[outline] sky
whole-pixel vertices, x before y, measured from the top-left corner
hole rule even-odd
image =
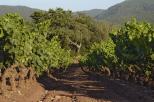
[[[85,10],[96,9],[105,9],[109,8],[109,7],[121,2],[125,0],[0,0],[0,5],[11,5],[15,6],[19,5],[26,6],[34,8],[36,8],[44,10],[48,10],[49,8],[53,8],[53,9],[58,7],[62,8],[66,10],[79,11]]]

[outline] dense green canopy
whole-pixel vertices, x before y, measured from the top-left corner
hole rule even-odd
[[[71,11],[65,11],[62,9],[59,8],[55,10],[50,9],[49,11],[45,12],[34,12],[31,17],[33,18],[34,23],[38,24],[41,23],[47,22],[48,23],[48,27],[46,27],[46,32],[48,39],[50,39],[54,36],[56,35],[62,42],[62,46],[63,48],[67,48],[71,47],[72,49],[78,51],[76,52],[80,52],[80,49],[89,48],[90,44],[96,41],[100,41],[103,37],[103,33],[96,25],[97,22],[93,20],[89,17],[85,16],[81,14],[74,15]],[[38,26],[39,28],[39,25]]]

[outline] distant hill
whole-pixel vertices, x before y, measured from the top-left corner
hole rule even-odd
[[[98,15],[103,14],[101,13],[106,10],[101,9],[93,9],[91,10],[83,11],[79,11],[79,13],[82,13],[88,15],[86,16],[90,16],[94,18],[95,17]]]
[[[142,20],[154,23],[154,0],[125,0],[124,2],[117,4],[111,7],[106,10],[103,10],[101,13],[101,10],[96,10],[98,9],[87,11],[89,12],[85,11],[85,13],[85,14],[90,16],[98,20],[103,20],[108,21],[114,23],[121,23],[125,21],[126,21],[132,17],[136,17],[138,20]],[[84,11],[82,11],[83,12],[84,14]]]
[[[120,23],[127,20],[131,18],[132,16],[137,18],[139,20],[143,20],[154,23],[154,0],[127,0],[123,2],[116,5],[112,7],[111,7],[104,12],[104,11],[100,14],[98,14],[98,15],[94,17],[99,20],[105,20],[116,23]]]
[[[7,13],[18,13],[22,16],[27,20],[29,20],[27,21],[31,20],[30,16],[34,11],[38,11],[40,9],[35,9],[24,6],[12,6],[0,5],[0,15],[3,15]]]
[[[117,4],[111,7],[106,10],[99,9],[95,9],[84,11],[80,11],[78,12],[83,13],[94,18],[98,20],[103,20],[117,24],[122,23],[125,21],[126,21],[132,17],[136,17],[138,20],[142,20],[147,21],[153,23],[154,23],[154,0],[125,0],[124,2]],[[30,16],[34,11],[38,11],[38,9],[35,9],[23,6],[6,6],[0,5],[0,15],[7,13],[12,13],[16,12],[23,16],[26,20],[31,20]],[[75,13],[77,13],[76,11]]]

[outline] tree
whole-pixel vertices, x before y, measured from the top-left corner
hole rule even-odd
[[[55,10],[50,9],[48,12],[35,12],[32,16],[33,19],[35,23],[40,24],[38,23],[48,22],[49,25],[48,25],[46,33],[49,40],[52,39],[53,36],[58,36],[61,42],[62,48],[68,49],[70,48],[79,53],[81,51],[79,50],[84,50],[88,48],[93,42],[98,41],[103,38],[102,34],[98,28],[97,30],[97,27],[94,20],[93,20],[89,17],[80,14],[76,15],[75,15],[70,11],[65,11],[62,9],[58,8]]]

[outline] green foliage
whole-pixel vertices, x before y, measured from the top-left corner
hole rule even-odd
[[[88,54],[83,57],[80,62],[82,66],[84,66],[90,70],[94,72],[102,72],[102,67],[108,67],[112,72],[116,74],[118,72],[127,74],[125,73],[132,73],[129,75],[133,75],[143,76],[149,79],[153,77],[150,77],[153,75],[152,70],[154,63],[154,28],[151,24],[143,22],[137,22],[136,19],[132,19],[131,21],[127,22],[124,26],[120,28],[120,30],[112,32],[110,35],[111,39],[105,40],[107,41],[102,41],[99,43],[94,43],[89,50]]]
[[[5,67],[9,66],[13,64],[22,64],[26,66],[31,66],[36,69],[37,74],[41,74],[44,71],[55,68],[67,68],[67,66],[71,63],[71,59],[70,52],[69,50],[62,49],[61,46],[60,42],[57,36],[55,36],[51,39],[48,39],[47,34],[47,29],[49,25],[47,21],[39,23],[38,26],[33,26],[27,25],[21,17],[16,14],[7,14],[7,15],[0,17],[0,44],[1,42],[0,49],[1,58],[0,61],[1,65],[5,66]],[[32,28],[30,30],[30,27],[34,27]]]
[[[124,27],[123,27],[117,32],[116,32],[114,37],[113,38],[117,46],[116,49],[117,56],[125,63],[137,63],[151,60],[150,57],[152,55],[153,51],[152,44],[153,46],[154,36],[154,31],[153,26],[148,23],[142,22],[137,22],[136,19],[132,19],[132,21],[126,23]]]
[[[19,16],[16,14],[8,14],[0,18],[0,32],[1,38],[0,36],[1,42],[1,50],[3,53],[2,57],[3,55],[2,63],[7,66],[12,64],[15,63],[22,63],[26,65],[31,56],[32,52],[33,41],[34,39],[35,34],[30,32],[25,25],[23,19]]]
[[[116,45],[114,43],[111,39],[109,39],[105,41],[101,41],[100,43],[94,43],[91,47],[89,53],[81,59],[81,65],[86,66],[88,66],[90,68],[95,68],[99,70],[103,67],[113,68],[114,66],[117,62],[117,58],[115,54],[115,49]]]
[[[30,65],[31,65],[35,68],[39,75],[42,71],[45,71],[49,69],[49,70],[54,68],[58,69],[59,68],[67,68],[70,63],[72,62],[70,54],[70,51],[65,50],[61,48],[60,42],[57,37],[52,38],[51,41],[45,40],[47,39],[43,36],[40,35],[36,37],[34,43],[33,53],[32,58],[30,61]]]
[[[118,58],[119,65],[119,69],[125,72],[133,70],[135,73],[142,74],[149,78],[152,74],[152,69],[154,61],[153,58],[154,49],[153,45],[154,39],[154,28],[151,24],[143,22],[137,22],[136,19],[132,19],[132,20],[128,22],[118,31],[110,34],[116,46],[115,51],[116,49],[116,55]]]

